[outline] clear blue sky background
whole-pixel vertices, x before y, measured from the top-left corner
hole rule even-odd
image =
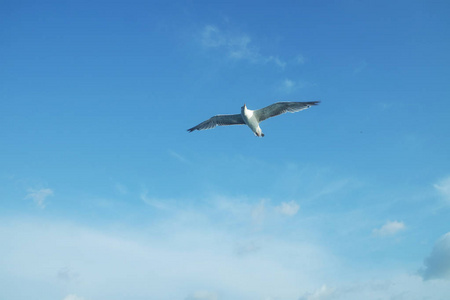
[[[0,295],[2,299],[90,300],[117,299],[255,300],[422,299],[442,300],[450,294],[450,2],[444,1],[231,1],[216,3],[205,1],[4,1],[0,2]],[[187,129],[216,114],[237,114],[244,103],[254,110],[278,101],[308,101],[321,100],[320,105],[295,114],[288,114],[265,121],[261,126],[266,136],[258,139],[246,126],[231,126],[187,134]]]

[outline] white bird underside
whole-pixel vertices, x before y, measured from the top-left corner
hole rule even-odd
[[[288,112],[294,113],[308,108],[319,103],[319,101],[314,101],[310,102],[279,102],[257,110],[248,110],[245,104],[241,109],[241,114],[225,115],[216,115],[192,128],[188,129],[189,132],[200,130],[210,129],[217,126],[238,125],[242,125],[247,124],[257,136],[264,136],[259,126],[259,123],[269,118]]]

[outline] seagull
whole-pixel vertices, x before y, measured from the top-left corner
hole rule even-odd
[[[241,114],[225,115],[216,115],[192,128],[186,130],[190,132],[197,130],[202,130],[214,128],[217,126],[234,125],[242,125],[246,124],[253,132],[258,137],[264,137],[264,134],[260,128],[259,123],[269,118],[288,112],[294,113],[303,110],[320,103],[320,101],[314,101],[310,102],[278,102],[257,110],[249,110],[245,103],[241,108]]]

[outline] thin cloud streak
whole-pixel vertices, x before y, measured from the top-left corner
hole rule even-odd
[[[140,199],[146,204],[155,208],[162,210],[168,210],[170,207],[171,206],[167,203],[161,200],[154,198],[148,196],[148,191],[143,191],[140,195]]]
[[[191,164],[191,162],[183,156],[180,154],[174,151],[169,149],[168,152],[171,156],[175,158],[179,161],[186,164]]]

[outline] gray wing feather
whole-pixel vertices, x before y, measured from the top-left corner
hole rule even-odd
[[[254,114],[258,121],[261,122],[269,118],[288,112],[294,113],[308,108],[319,103],[319,101],[314,101],[310,102],[278,102],[268,106],[261,109],[255,110]]]
[[[188,129],[189,133],[195,130],[202,130],[209,129],[213,128],[217,126],[236,125],[240,125],[245,124],[245,123],[241,115],[242,114],[236,114],[232,115],[216,115],[192,128]]]

